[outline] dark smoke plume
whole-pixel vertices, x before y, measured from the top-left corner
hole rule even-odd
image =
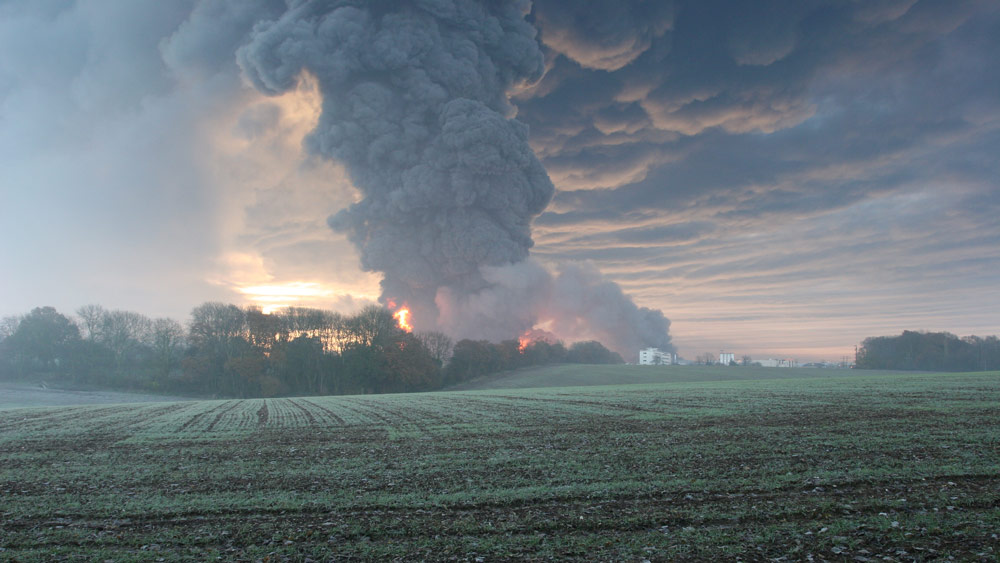
[[[342,1],[293,2],[280,18],[256,24],[249,42],[237,51],[238,62],[255,88],[273,96],[294,88],[304,71],[315,76],[324,101],[319,123],[307,140],[309,151],[343,163],[364,199],[328,219],[331,228],[345,233],[358,248],[364,269],[384,272],[382,300],[408,303],[418,328],[440,328],[462,337],[513,337],[533,327],[548,311],[557,316],[574,307],[558,291],[615,294],[594,307],[603,311],[597,316],[578,311],[551,321],[557,330],[568,320],[632,323],[627,335],[646,327],[654,331],[616,348],[631,357],[639,344],[669,346],[668,323],[658,312],[643,313],[613,284],[592,271],[570,284],[572,267],[555,278],[540,266],[510,267],[526,262],[531,245],[530,224],[551,200],[555,188],[527,142],[527,127],[516,120],[507,93],[540,77],[545,69],[535,30],[525,19],[531,2],[483,0]],[[523,270],[531,270],[530,277],[514,280]],[[483,315],[490,319],[486,325],[473,321]],[[538,302],[543,293],[559,298]],[[612,313],[614,301],[625,310]]]

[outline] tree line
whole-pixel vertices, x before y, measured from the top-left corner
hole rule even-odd
[[[503,370],[552,363],[623,363],[622,357],[597,342],[577,342],[571,346],[543,341],[522,344],[513,339],[498,343],[468,340],[456,342],[441,332],[411,333],[401,328],[390,310],[372,305],[352,315],[308,308],[287,308],[267,315],[259,307],[210,302],[194,308],[187,326],[168,318],[152,319],[136,312],[106,309],[99,305],[83,306],[72,319],[50,307],[39,307],[22,316],[4,318],[0,324],[0,377],[122,389],[232,397],[382,393],[432,390]]]
[[[995,336],[982,337],[974,336],[961,337],[945,332],[928,332],[904,331],[900,336],[867,337],[858,349],[856,367],[862,369],[874,369],[940,371],[955,372],[1000,370],[1000,340]]]

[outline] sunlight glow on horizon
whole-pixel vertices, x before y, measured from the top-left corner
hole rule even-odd
[[[239,287],[234,288],[237,292],[246,297],[250,303],[261,307],[263,313],[269,314],[281,309],[298,306],[311,308],[330,309],[333,302],[342,301],[346,298],[351,301],[374,301],[377,297],[373,295],[344,288],[338,288],[316,282],[289,282],[285,283],[273,283]]]
[[[252,303],[260,305],[263,313],[268,314],[281,309],[293,306],[302,302],[305,297],[310,301],[320,298],[332,296],[333,291],[314,282],[292,282],[283,284],[257,285],[237,288],[238,292],[249,298]]]

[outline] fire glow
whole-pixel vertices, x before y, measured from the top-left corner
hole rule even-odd
[[[530,336],[530,331],[526,331],[524,335],[520,336],[518,339],[518,351],[523,354],[525,350],[533,341]]]
[[[393,314],[393,318],[396,319],[398,326],[403,330],[407,332],[412,332],[413,328],[410,322],[410,316],[411,312],[405,303],[401,306],[397,308],[396,300],[390,299],[385,303],[390,310],[394,310]]]
[[[537,342],[544,342],[551,345],[556,343],[560,340],[554,334],[544,329],[536,327],[525,331],[518,339],[518,351],[523,354],[528,347]]]
[[[410,310],[405,306],[396,311],[393,315],[397,322],[400,328],[407,332],[412,332],[413,328],[409,322]]]

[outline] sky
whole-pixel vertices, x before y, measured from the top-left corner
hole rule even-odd
[[[501,85],[509,117],[527,126],[527,142],[556,189],[549,203],[531,222],[531,259],[550,268],[582,264],[618,284],[636,305],[664,312],[677,353],[687,358],[721,350],[754,356],[839,361],[866,337],[920,330],[983,335],[1000,333],[1000,53],[1000,4],[992,0],[586,1],[512,2],[541,54],[539,71]],[[382,272],[364,271],[358,247],[343,230],[332,231],[326,219],[367,197],[350,164],[308,147],[326,107],[340,103],[323,80],[306,71],[289,76],[280,90],[262,86],[241,56],[267,25],[300,7],[272,1],[8,0],[0,4],[0,315],[18,315],[48,304],[67,314],[89,303],[186,320],[191,308],[206,301],[307,306],[350,312],[379,299]],[[420,9],[441,10],[452,2],[426,0]]]

